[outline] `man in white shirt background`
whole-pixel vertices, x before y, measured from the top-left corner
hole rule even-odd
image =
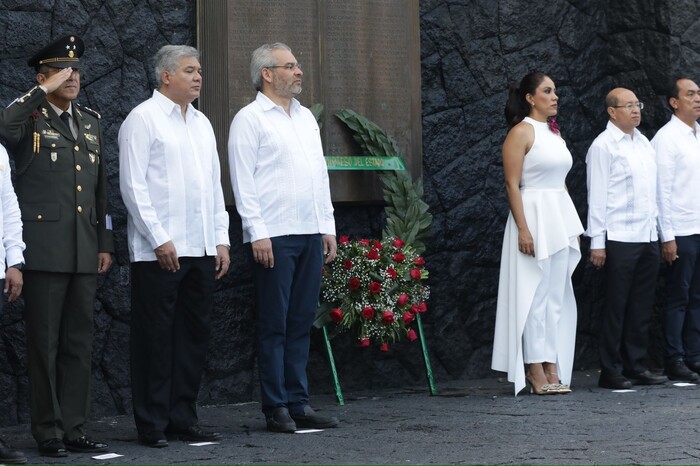
[[[8,154],[4,147],[0,144],[0,279],[0,285],[9,303],[16,300],[22,292],[23,282],[23,275],[21,270],[24,263],[23,253],[26,244],[22,241],[22,226],[20,210],[11,179],[11,171]],[[24,454],[9,447],[0,438],[0,463],[9,464],[23,464],[28,461]],[[0,312],[3,307],[3,300],[0,299]]]
[[[131,372],[134,415],[141,445],[158,448],[168,446],[168,437],[190,441],[212,441],[220,439],[220,433],[203,431],[198,425],[196,402],[206,358],[215,285],[229,268],[228,214],[225,209],[215,137],[210,121],[190,104],[199,97],[202,81],[198,50],[188,46],[166,45],[157,52],[155,71],[159,86],[151,98],[133,109],[123,123],[119,131],[120,189],[128,214],[128,242],[131,265]]]
[[[595,139],[588,151],[586,159],[589,209],[587,234],[591,239],[590,259],[595,268],[605,268],[606,299],[601,321],[600,342],[601,373],[598,386],[613,389],[629,389],[633,384],[646,385],[663,383],[668,380],[665,376],[652,373],[647,366],[647,349],[649,337],[649,325],[652,315],[659,264],[656,193],[656,167],[654,151],[648,139],[635,128],[640,124],[643,105],[631,90],[616,87],[606,96],[606,105],[609,118],[606,129]]]
[[[699,381],[700,368],[700,126],[696,121],[700,116],[700,89],[695,82],[687,78],[677,78],[672,81],[667,94],[668,103],[673,112],[670,121],[659,130],[651,142],[656,152],[658,169],[657,192],[660,232],[662,244],[661,253],[663,262],[670,265],[666,281],[666,300],[663,312],[663,326],[665,338],[666,374],[673,380]]]
[[[276,43],[263,45],[253,52],[251,62],[251,78],[257,93],[256,99],[238,112],[231,124],[228,146],[232,182],[237,209],[242,221],[244,243],[251,243],[248,250],[253,263],[253,274],[258,322],[258,358],[263,410],[268,430],[276,432],[294,432],[297,427],[325,428],[337,426],[338,419],[317,414],[310,406],[306,370],[308,360],[310,333],[318,301],[323,263],[330,263],[336,256],[335,226],[327,169],[323,155],[319,128],[312,113],[294,98],[301,92],[302,69],[288,46]]]

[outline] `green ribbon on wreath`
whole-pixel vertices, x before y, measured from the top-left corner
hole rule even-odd
[[[328,170],[389,170],[393,171],[400,170],[407,170],[402,157],[388,157],[366,156],[325,156]]]

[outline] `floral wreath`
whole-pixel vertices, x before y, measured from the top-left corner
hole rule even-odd
[[[320,315],[326,315],[337,324],[337,333],[349,330],[355,335],[361,347],[368,347],[372,343],[378,343],[381,351],[388,351],[389,344],[406,339],[411,342],[417,339],[416,331],[411,326],[417,315],[427,311],[426,301],[430,294],[429,287],[423,283],[428,277],[424,259],[417,251],[400,239],[389,237],[381,241],[365,239],[351,241],[348,236],[339,236],[337,258],[323,268]]]

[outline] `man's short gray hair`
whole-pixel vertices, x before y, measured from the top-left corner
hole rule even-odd
[[[184,57],[193,57],[199,60],[200,54],[196,48],[186,45],[165,45],[158,50],[154,57],[156,80],[159,88],[163,85],[162,76],[163,71],[174,73],[178,66],[180,59]]]
[[[257,91],[262,91],[262,78],[261,73],[263,68],[274,66],[276,65],[272,55],[273,50],[280,49],[291,51],[290,47],[283,43],[277,42],[278,43],[265,44],[256,49],[252,54],[250,69],[252,83]]]

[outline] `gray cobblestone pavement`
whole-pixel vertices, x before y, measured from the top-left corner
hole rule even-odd
[[[348,464],[434,464],[438,463],[497,464],[619,464],[642,463],[667,464],[700,464],[700,392],[698,386],[680,387],[668,383],[660,386],[642,387],[631,393],[617,393],[597,387],[597,371],[574,373],[573,394],[548,396],[523,395],[513,398],[511,385],[498,378],[438,383],[439,396],[429,396],[425,387],[367,392],[345,393],[347,404],[338,407],[331,395],[314,397],[311,404],[323,412],[337,415],[341,421],[340,428],[305,434],[267,433],[258,403],[200,407],[200,418],[202,427],[221,432],[224,438],[220,444],[198,447],[175,441],[162,450],[138,446],[132,419],[129,415],[104,419],[90,423],[90,435],[110,444],[110,451],[124,456],[108,460],[96,460],[87,454],[73,454],[60,460],[39,457],[27,425],[0,429],[3,438],[26,453],[30,463],[66,464]]]

